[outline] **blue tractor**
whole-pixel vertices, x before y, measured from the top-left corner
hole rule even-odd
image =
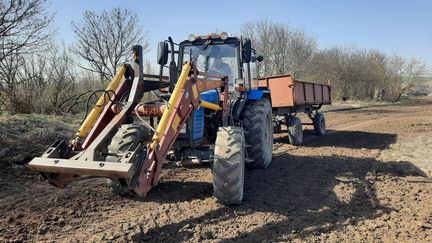
[[[186,125],[182,130],[174,146],[171,155],[174,160],[189,159],[207,160],[213,162],[213,184],[215,197],[223,204],[240,204],[243,195],[244,173],[244,166],[265,168],[269,166],[272,160],[273,138],[273,125],[271,99],[269,90],[258,86],[256,63],[264,59],[256,54],[249,39],[229,36],[225,33],[219,34],[191,35],[185,40],[178,44],[179,48],[175,50],[173,41],[170,37],[167,42],[160,42],[158,50],[158,62],[160,66],[160,74],[162,75],[170,53],[171,59],[169,64],[170,90],[172,90],[184,63],[191,60],[199,72],[225,76],[228,81],[228,96],[226,97],[223,90],[216,88],[200,94],[201,100],[215,104],[221,104],[224,98],[228,104],[228,115],[224,116],[221,111],[216,111],[203,107],[193,111]],[[170,91],[162,96],[169,97]]]

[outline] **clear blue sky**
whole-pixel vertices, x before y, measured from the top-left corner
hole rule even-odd
[[[99,12],[119,6],[134,9],[140,15],[140,23],[150,40],[151,50],[148,54],[147,58],[153,61],[156,57],[155,51],[158,41],[166,39],[170,34],[176,42],[183,40],[191,33],[204,33],[213,32],[217,29],[232,34],[237,34],[243,23],[265,18],[271,21],[284,23],[304,31],[317,39],[320,48],[349,45],[353,45],[362,48],[372,48],[381,50],[390,54],[397,54],[407,57],[418,57],[432,67],[432,0],[374,0],[351,1],[343,0],[295,0],[278,1],[274,0],[258,1],[218,1],[196,0],[181,1],[96,0],[52,0],[50,7],[51,11],[56,12],[55,25],[58,29],[59,34],[58,38],[68,44],[74,42],[74,37],[71,27],[71,21],[79,21],[85,9]]]

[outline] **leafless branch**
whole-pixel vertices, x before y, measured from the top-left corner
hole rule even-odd
[[[99,15],[92,11],[86,11],[83,15],[82,22],[78,23],[73,22],[72,27],[77,39],[76,43],[72,49],[72,52],[84,60],[86,65],[80,65],[81,68],[92,71],[99,74],[102,80],[110,80],[115,74],[117,69],[121,63],[126,61],[130,55],[130,52],[133,45],[138,44],[142,45],[144,51],[149,49],[148,41],[142,27],[138,25],[139,19],[137,14],[130,10],[120,8],[116,8],[109,12],[104,11]]]

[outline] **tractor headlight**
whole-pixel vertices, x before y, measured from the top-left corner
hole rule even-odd
[[[226,40],[228,37],[228,33],[226,32],[221,32],[220,37],[222,40]]]

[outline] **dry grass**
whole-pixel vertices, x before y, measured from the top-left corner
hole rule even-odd
[[[62,139],[73,135],[74,125],[76,122],[76,118],[58,116],[33,114],[25,115],[8,115],[2,114],[0,117],[0,168],[15,164],[21,165],[30,161],[33,157],[38,156],[46,150],[48,146],[58,139]]]

